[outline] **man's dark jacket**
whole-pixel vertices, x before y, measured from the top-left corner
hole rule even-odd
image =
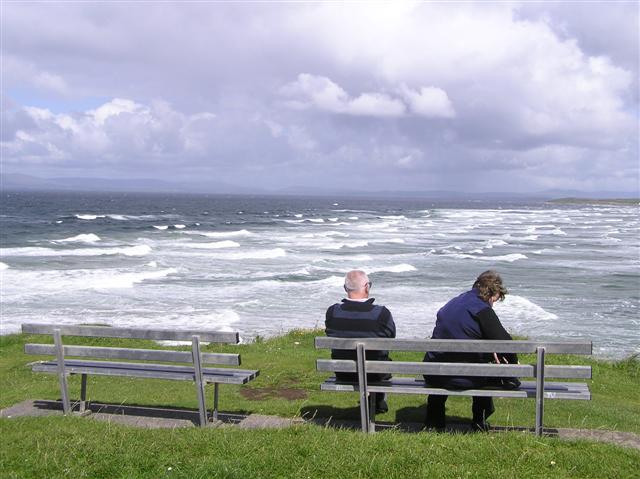
[[[374,298],[370,298],[362,302],[343,299],[341,303],[336,303],[327,309],[325,324],[327,336],[341,338],[368,338],[372,337],[389,338],[395,338],[396,328],[391,313],[386,307],[374,304]],[[332,350],[331,359],[343,359],[356,360],[356,350]],[[373,351],[366,350],[366,360],[389,360],[388,351]],[[352,373],[336,373],[336,379],[344,381],[357,381],[357,375]],[[367,374],[368,381],[376,381],[389,376],[387,375]]]

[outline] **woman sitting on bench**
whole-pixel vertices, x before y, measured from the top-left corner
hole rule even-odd
[[[464,293],[451,300],[438,311],[436,324],[432,334],[432,339],[479,339],[512,340],[510,334],[505,330],[493,309],[493,304],[504,299],[507,289],[503,286],[502,279],[497,272],[489,270],[482,273],[476,280],[471,290]],[[474,389],[489,386],[499,386],[511,389],[519,387],[521,382],[516,378],[504,378],[433,376],[426,375],[424,380],[432,386],[450,389]],[[518,362],[516,354],[505,354],[500,357],[487,353],[469,353],[427,352],[423,361],[434,362],[470,362],[485,363],[495,361],[514,364]],[[429,395],[427,403],[427,415],[425,423],[427,427],[441,430],[445,428],[445,405],[448,395]],[[489,426],[486,420],[495,410],[492,397],[474,396],[472,405],[473,427],[478,430],[487,430]]]

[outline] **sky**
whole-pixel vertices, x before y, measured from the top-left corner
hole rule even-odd
[[[44,178],[75,177],[118,179],[146,178],[184,183],[224,183],[263,190],[306,188],[310,190],[516,192],[559,190],[640,192],[639,135],[639,2],[409,2],[180,2],[1,2],[1,167],[3,175],[22,174]]]

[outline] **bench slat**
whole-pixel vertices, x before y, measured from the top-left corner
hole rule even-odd
[[[115,327],[43,324],[27,323],[29,324],[22,324],[22,332],[30,334],[53,334],[54,329],[60,329],[62,335],[73,336],[114,338],[160,340],[191,341],[193,335],[199,336],[201,342],[220,343],[226,343],[237,344],[239,341],[239,332],[233,332],[209,331],[195,330],[177,330]]]
[[[125,348],[74,346],[64,346],[64,356],[87,357],[106,359],[118,359],[141,360],[192,363],[193,357],[191,352],[183,351],[157,350]],[[231,365],[240,365],[240,354],[211,353],[201,353],[202,362],[208,364]],[[46,344],[25,344],[25,353],[32,355],[55,355],[55,346]]]
[[[73,374],[85,374],[147,378],[181,380],[193,381],[195,373],[193,369],[180,366],[166,367],[169,365],[98,362],[65,361],[65,372]],[[203,368],[203,378],[205,382],[211,382],[231,384],[244,384],[258,376],[259,371],[221,368]],[[57,364],[54,360],[32,363],[33,372],[57,373]],[[135,366],[151,366],[146,369]]]
[[[592,354],[592,343],[588,341],[547,341],[525,340],[457,340],[423,339],[418,340],[379,338],[345,338],[315,337],[315,345],[316,349],[332,349],[355,350],[358,343],[364,343],[366,350],[381,350],[430,352],[446,351],[490,353],[494,352],[507,353],[535,353],[537,347],[544,347],[547,353],[584,354],[588,355]]]
[[[536,377],[536,365],[510,364],[491,364],[419,362],[367,361],[366,360],[366,373],[412,374],[423,374],[453,376],[519,377]],[[544,368],[545,376],[551,378],[591,379],[591,366],[583,366],[549,365]],[[353,373],[357,371],[355,361],[351,360],[332,360],[318,359],[317,364],[317,370],[328,372],[348,372]]]
[[[444,394],[454,396],[475,396],[513,398],[536,398],[535,381],[524,381],[519,389],[515,390],[492,389],[488,388],[461,390],[452,390],[428,386],[424,381],[413,378],[394,378],[390,381],[385,381],[377,383],[369,383],[366,388],[370,392],[378,392],[425,395],[432,394]],[[546,382],[544,392],[545,399],[590,400],[591,396],[586,383]],[[330,378],[321,385],[321,390],[339,392],[359,392],[358,383],[337,382],[334,378]]]

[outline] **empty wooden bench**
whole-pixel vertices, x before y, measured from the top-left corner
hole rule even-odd
[[[547,353],[590,355],[592,350],[591,341],[570,341],[433,340],[410,340],[373,338],[351,339],[315,337],[315,346],[319,349],[356,350],[356,360],[317,359],[317,370],[325,372],[342,372],[357,373],[358,381],[354,383],[336,381],[335,377],[328,378],[321,386],[322,391],[349,392],[359,392],[362,428],[364,432],[375,432],[375,408],[372,403],[372,393],[466,396],[485,396],[509,398],[531,398],[536,400],[536,434],[541,436],[543,428],[544,399],[590,400],[591,395],[587,384],[582,382],[553,382],[546,379],[591,379],[591,367],[579,365],[550,365],[545,362]],[[441,362],[377,361],[365,360],[366,350],[408,351],[421,352],[510,353],[536,353],[536,364],[445,363]],[[523,381],[518,389],[508,390],[490,387],[464,390],[433,387],[423,380],[424,375],[534,378],[535,380]],[[391,380],[372,383],[367,382],[367,373],[385,373],[403,376],[393,376]]]
[[[95,375],[194,381],[199,405],[199,421],[201,426],[207,425],[207,415],[205,399],[205,384],[214,383],[214,395],[213,418],[218,418],[218,389],[220,384],[244,384],[258,376],[259,371],[221,367],[211,368],[204,365],[239,366],[241,361],[239,354],[216,353],[202,353],[200,347],[201,342],[235,344],[239,343],[239,334],[235,332],[225,332],[198,330],[143,329],[118,327],[35,324],[22,324],[22,332],[26,334],[52,335],[54,344],[25,344],[25,353],[31,355],[54,355],[54,359],[30,363],[34,372],[58,374],[64,414],[72,411],[68,390],[67,375],[81,374],[81,385],[79,411],[84,414],[86,407],[87,375]],[[164,349],[141,349],[131,348],[63,345],[63,336],[77,336],[103,338],[185,341],[191,341],[191,351],[180,351]],[[141,361],[137,362],[126,362],[122,360]]]

